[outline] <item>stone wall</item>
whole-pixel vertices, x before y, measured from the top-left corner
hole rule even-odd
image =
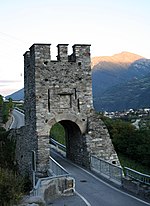
[[[90,155],[93,154],[103,158],[109,161],[114,161],[119,163],[117,156],[112,144],[107,130],[100,118],[93,109],[92,92],[91,67],[90,50],[90,45],[81,44],[73,46],[73,54],[68,55],[68,44],[60,44],[57,46],[58,50],[57,60],[55,61],[51,60],[50,44],[35,44],[31,46],[30,50],[24,54],[25,70],[25,117],[26,135],[31,149],[35,150],[37,163],[37,176],[43,175],[47,170],[49,155],[49,135],[51,127],[58,122],[64,127],[66,134],[67,158],[71,159],[72,161],[84,166],[89,167],[90,165]]]
[[[9,133],[9,138],[13,139],[16,143],[15,156],[15,163],[17,166],[21,175],[25,176],[29,176],[32,181],[32,160],[31,151],[33,150],[32,145],[33,144],[29,144],[28,136],[25,134],[27,134],[26,129],[25,127],[22,127],[18,129],[11,129]]]
[[[122,187],[128,191],[139,197],[143,198],[148,201],[150,202],[150,186],[144,184],[132,179],[128,177],[124,177],[126,178],[123,178],[122,183]]]

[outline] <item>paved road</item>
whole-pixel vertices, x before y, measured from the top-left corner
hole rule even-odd
[[[19,127],[24,126],[24,114],[23,114],[17,110],[13,110],[13,114],[12,112],[13,116],[13,120],[12,124],[10,128],[21,128]]]
[[[104,182],[92,174],[77,166],[72,163],[59,155],[55,151],[51,150],[51,156],[58,162],[75,178],[76,182],[76,191],[83,197],[87,200],[87,205],[90,206],[143,206],[150,205],[150,204],[136,198]]]

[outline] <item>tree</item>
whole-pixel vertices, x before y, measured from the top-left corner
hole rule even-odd
[[[123,120],[114,120],[104,117],[102,118],[105,123],[107,127],[112,140],[114,146],[116,151],[124,155],[141,163],[141,164],[149,166],[150,164],[150,139],[150,130],[145,129],[137,130],[131,123],[122,121]]]
[[[0,97],[0,108],[3,104],[3,98],[1,94]]]

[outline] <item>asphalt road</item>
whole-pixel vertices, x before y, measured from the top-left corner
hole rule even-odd
[[[68,171],[71,175],[71,176],[75,178],[76,190],[82,197],[86,199],[87,203],[88,206],[143,206],[150,205],[150,204],[126,193],[124,191],[120,190],[122,188],[117,188],[105,182],[97,177],[91,173],[76,165],[72,163],[58,154],[53,150],[51,150],[51,156]]]
[[[19,127],[24,126],[24,114],[17,110],[13,110],[13,114],[12,112],[13,116],[13,120],[12,124],[10,128],[21,128]]]

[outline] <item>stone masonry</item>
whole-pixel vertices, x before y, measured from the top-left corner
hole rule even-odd
[[[50,151],[49,142],[50,138],[49,136],[51,127],[58,122],[64,127],[66,135],[66,157],[78,164],[90,168],[90,156],[95,155],[104,159],[110,162],[117,163],[119,162],[116,153],[114,149],[107,129],[97,113],[93,109],[92,93],[91,70],[90,45],[80,44],[73,45],[73,53],[68,56],[68,44],[60,44],[57,46],[58,50],[57,60],[51,60],[50,44],[34,44],[24,55],[24,77],[25,83],[24,87],[25,91],[25,116],[26,138],[28,140],[28,144],[24,145],[29,149],[25,150],[30,154],[33,149],[36,153],[36,163],[37,171],[36,175],[39,177],[46,175]],[[25,164],[31,164],[28,158]]]

